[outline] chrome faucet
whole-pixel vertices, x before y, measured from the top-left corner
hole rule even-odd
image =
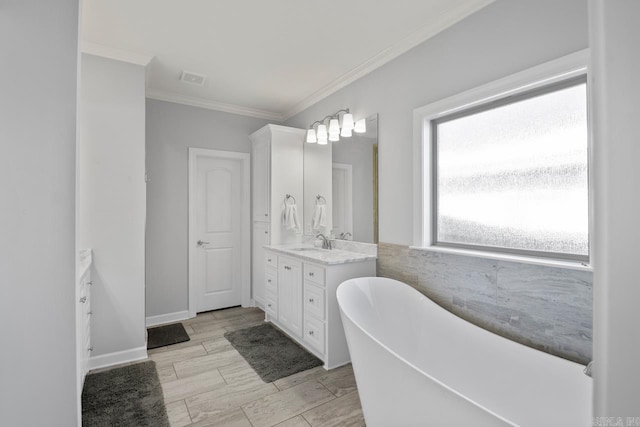
[[[325,249],[332,249],[332,245],[331,242],[328,237],[320,233],[321,234],[316,235],[316,239],[321,238],[323,242],[322,244],[322,248]]]
[[[352,233],[350,232],[342,232],[339,237],[339,239],[344,240],[348,240],[348,237],[352,237]]]

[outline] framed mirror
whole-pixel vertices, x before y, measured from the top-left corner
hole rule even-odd
[[[309,236],[320,233],[359,242],[378,243],[378,115],[374,114],[366,118],[366,131],[362,133],[353,133],[352,137],[342,138],[337,142],[322,145],[305,143],[304,152],[304,233]]]

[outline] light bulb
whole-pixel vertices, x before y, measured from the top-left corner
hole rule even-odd
[[[313,128],[311,128],[307,130],[306,141],[308,143],[316,143],[317,141],[317,139],[315,131]]]
[[[352,114],[348,113],[347,113],[343,115],[342,120],[342,130],[353,130],[354,126],[354,122]]]
[[[341,137],[351,137],[352,135],[352,130],[343,127],[340,134]]]
[[[361,119],[357,121],[356,120],[353,131],[357,133],[365,133],[366,131],[366,119]]]
[[[339,123],[338,119],[334,118],[330,120],[328,132],[330,136],[333,135],[339,135],[340,132]]]
[[[317,128],[316,135],[317,133],[317,140],[320,144],[323,140],[325,144],[327,140],[327,130],[326,125],[322,124],[319,124]]]

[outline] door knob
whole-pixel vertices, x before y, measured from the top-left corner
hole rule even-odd
[[[198,246],[202,246],[206,244],[208,244],[211,242],[201,241],[203,240],[198,240],[197,243]]]

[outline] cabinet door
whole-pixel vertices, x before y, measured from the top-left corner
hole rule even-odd
[[[254,222],[253,227],[252,258],[252,295],[257,304],[261,307],[265,307],[265,250],[262,246],[270,244],[270,225],[267,223]]]
[[[302,264],[298,261],[283,257],[279,257],[278,276],[278,321],[291,332],[301,338],[302,330]]]
[[[252,153],[252,164],[253,216],[253,221],[270,222],[270,145],[268,139],[258,141],[254,142]]]

